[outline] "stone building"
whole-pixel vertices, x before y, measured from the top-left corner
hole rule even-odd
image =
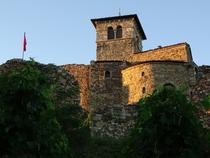
[[[131,127],[132,127],[136,116],[136,103],[142,98],[152,93],[154,89],[161,85],[180,87],[187,87],[189,95],[193,95],[193,87],[196,87],[197,79],[196,74],[199,68],[193,61],[190,45],[186,43],[181,43],[163,47],[159,47],[152,50],[143,51],[142,41],[147,39],[137,15],[128,15],[93,19],[91,20],[96,30],[96,60],[90,62],[90,65],[64,65],[63,67],[76,78],[80,85],[80,102],[81,106],[90,112],[92,117],[92,134],[100,136],[105,136],[118,137],[126,135]],[[210,92],[208,88],[206,93]]]

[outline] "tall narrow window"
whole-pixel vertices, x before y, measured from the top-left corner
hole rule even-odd
[[[142,89],[142,90],[143,95],[146,91],[146,88],[144,86]]]
[[[105,79],[111,78],[111,74],[110,71],[105,71]]]
[[[112,27],[108,27],[107,34],[108,37],[106,38],[110,39],[114,39],[114,31]]]
[[[122,27],[121,26],[117,26],[116,34],[116,38],[122,38]]]

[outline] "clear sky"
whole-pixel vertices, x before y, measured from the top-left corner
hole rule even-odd
[[[147,37],[147,40],[143,42],[143,49],[146,50],[155,48],[160,45],[163,46],[170,45],[182,42],[186,42],[191,45],[194,61],[199,65],[210,65],[210,0],[0,0],[0,64],[1,64],[12,58],[21,58],[23,37],[24,32],[26,32],[27,40],[27,51],[25,54],[25,58],[33,57],[36,60],[42,63],[53,63],[57,65],[74,63],[89,64],[89,61],[95,59],[96,50],[95,39],[95,30],[90,21],[91,18],[96,18],[112,16],[117,16],[121,7],[121,15],[134,14],[138,15]]]

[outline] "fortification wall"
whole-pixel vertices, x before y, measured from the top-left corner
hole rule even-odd
[[[180,43],[182,44],[178,44],[164,47],[146,51],[136,53],[129,56],[128,59],[129,62],[137,62],[154,61],[177,61],[190,62],[192,61],[192,57],[189,44],[184,43]]]
[[[77,81],[78,81],[80,89],[80,104],[84,109],[89,110],[89,80],[90,70],[90,66],[88,65],[73,64],[70,64],[66,65],[61,66],[67,71],[74,76]]]
[[[65,104],[74,104],[78,105],[79,103],[79,88],[78,83],[75,79],[73,75],[70,74],[61,67],[56,66],[51,64],[46,65],[38,63],[36,63],[35,62],[34,67],[36,67],[50,78],[49,82],[56,86],[54,95],[53,100],[56,106],[61,106]],[[21,69],[25,67],[26,66],[26,62],[20,59],[11,59],[13,60],[9,60],[4,64],[0,65],[0,74],[5,73],[6,73],[12,70]]]

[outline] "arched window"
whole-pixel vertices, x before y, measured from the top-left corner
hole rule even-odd
[[[121,26],[117,26],[116,34],[116,38],[122,38],[122,27]]]
[[[146,91],[146,88],[144,86],[142,89],[142,90],[143,95]]]
[[[141,74],[142,78],[145,74],[143,71]]]
[[[110,39],[114,39],[114,31],[112,27],[108,27],[107,34],[107,38]]]
[[[105,79],[111,78],[111,74],[110,71],[105,71]]]

